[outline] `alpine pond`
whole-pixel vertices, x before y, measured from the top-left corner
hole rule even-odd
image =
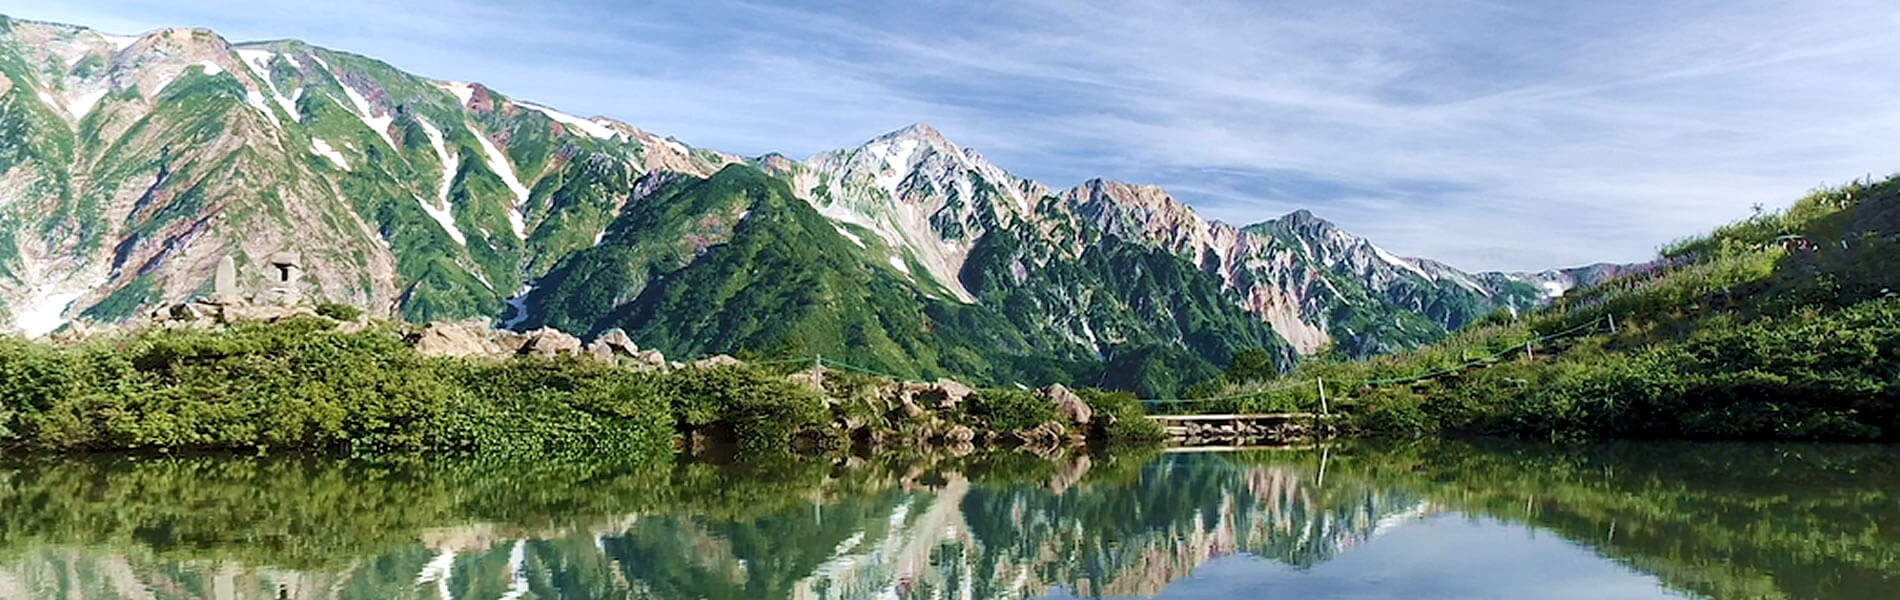
[[[0,473],[0,598],[1039,598],[1155,596],[1166,598],[1295,597],[1378,598],[1879,598],[1900,584],[1900,449],[1872,446],[1623,443],[1564,447],[1421,441],[1362,443],[1306,449],[1219,453],[1036,456],[1016,453],[744,462],[524,462],[447,459],[377,462],[284,458],[114,456],[13,461]]]

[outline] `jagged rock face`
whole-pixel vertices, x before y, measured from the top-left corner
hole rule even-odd
[[[800,166],[778,157],[762,162],[767,170],[785,177],[848,235],[861,226],[877,234],[905,262],[916,256],[933,282],[945,282],[951,296],[962,302],[986,302],[968,262],[989,235],[1014,237],[1004,272],[1010,286],[1035,285],[1053,263],[1078,263],[1092,248],[1132,243],[1165,251],[1218,282],[1225,301],[1267,323],[1295,352],[1310,353],[1332,344],[1356,356],[1401,349],[1432,340],[1494,309],[1532,307],[1540,298],[1523,275],[1472,276],[1435,261],[1400,258],[1303,210],[1246,229],[1204,219],[1162,188],[1095,179],[1056,195],[1043,186],[971,158],[975,153],[951,144],[927,126],[914,126],[872,140],[857,148],[820,154]],[[1088,319],[1087,290],[1076,290],[1070,298],[1041,303],[1046,311],[1067,316],[1048,326],[1076,342],[1103,352],[1102,324]]]
[[[658,169],[704,174],[738,158],[700,150],[606,119],[583,119],[505,97],[478,84],[430,81],[373,60],[294,42],[231,44],[208,30],[168,29],[134,37],[0,17],[0,183],[0,309],[11,328],[38,335],[78,316],[108,322],[204,293],[221,256],[235,256],[243,272],[279,251],[299,252],[308,262],[303,292],[417,320],[495,316],[522,281],[534,277],[557,257],[592,242],[628,195],[623,191],[640,175]]]
[[[958,301],[974,301],[957,276],[974,241],[988,232],[1024,218],[1047,191],[1039,185],[1009,174],[972,151],[956,146],[927,125],[917,124],[875,139],[858,148],[817,154],[800,167],[783,166],[779,172],[792,172],[794,188],[824,214],[842,225],[863,228],[894,251],[893,261],[920,263],[926,276],[945,287]],[[857,231],[842,230],[861,240]]]

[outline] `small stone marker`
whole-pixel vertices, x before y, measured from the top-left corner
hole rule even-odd
[[[240,297],[236,279],[237,275],[235,261],[230,255],[225,255],[220,260],[214,276],[214,286],[213,299],[227,301]]]

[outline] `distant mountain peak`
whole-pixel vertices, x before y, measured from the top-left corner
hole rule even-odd
[[[911,140],[934,142],[949,142],[936,128],[926,123],[920,122],[915,122],[903,127],[889,132],[874,138],[871,142],[886,141]]]

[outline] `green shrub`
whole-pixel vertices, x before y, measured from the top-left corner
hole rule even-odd
[[[704,369],[689,369],[668,374],[659,392],[671,405],[678,423],[691,428],[702,428],[722,425],[729,426],[741,451],[783,451],[791,449],[794,437],[802,435],[822,436],[829,417],[824,401],[815,390],[793,384],[759,369],[746,366],[724,366]]]
[[[1142,405],[1132,392],[1110,391],[1095,389],[1078,390],[1078,394],[1091,408],[1092,419],[1101,437],[1111,441],[1143,442],[1164,440],[1167,435],[1159,424],[1148,418]]]
[[[353,321],[363,314],[363,310],[351,304],[329,301],[318,303],[315,307],[315,312],[319,315],[340,321]]]
[[[1054,408],[1052,404],[1037,397],[1029,391],[1006,389],[981,390],[968,400],[968,411],[993,430],[1000,432],[1013,432],[1031,429],[1055,419]]]

